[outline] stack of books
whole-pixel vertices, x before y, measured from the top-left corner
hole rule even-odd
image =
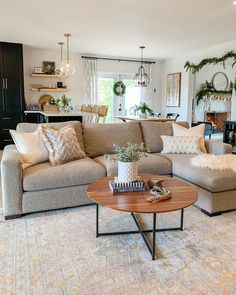
[[[118,193],[131,192],[135,192],[148,191],[149,189],[149,187],[147,183],[142,180],[138,180],[133,182],[123,183],[125,182],[120,182],[115,179],[110,181],[109,180],[109,185],[113,193]]]

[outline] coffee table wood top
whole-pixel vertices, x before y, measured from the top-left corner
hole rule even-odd
[[[188,207],[196,202],[198,194],[195,188],[191,185],[183,181],[165,176],[146,174],[139,175],[146,181],[151,178],[164,178],[163,186],[171,192],[172,196],[171,198],[157,203],[150,203],[145,199],[149,196],[149,192],[132,192],[116,194],[113,194],[109,186],[109,180],[115,179],[112,177],[106,177],[102,179],[94,181],[88,188],[87,193],[90,199],[96,203],[105,207],[117,210],[122,211],[137,213],[161,213],[179,210]]]

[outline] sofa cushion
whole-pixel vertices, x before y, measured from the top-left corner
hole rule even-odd
[[[9,130],[17,149],[21,156],[22,164],[22,168],[24,169],[31,166],[36,165],[36,164],[48,161],[49,157],[48,156],[48,151],[43,141],[38,133],[39,132],[26,133],[13,130]]]
[[[161,136],[162,135],[172,136],[173,135],[172,126],[172,122],[154,122],[142,121],[140,122],[143,135],[144,142],[146,146],[147,149],[152,153],[157,153],[162,151],[163,147]],[[189,123],[185,122],[179,122],[176,124],[178,124],[187,128]]]
[[[100,165],[95,161],[87,157],[87,158],[82,159],[74,161],[58,166],[51,166],[49,162],[42,163],[28,168],[24,170],[23,175],[23,187],[24,191],[34,191],[50,189],[59,188],[89,184],[96,179],[106,176],[106,171],[103,166]]]
[[[141,158],[140,162],[139,163],[139,173],[140,173],[160,174],[165,175],[170,174],[172,171],[172,165],[170,160],[164,157],[162,157],[158,155],[148,154],[148,156],[146,157]],[[118,162],[111,161],[107,159],[103,156],[100,156],[93,159],[106,168],[107,172],[107,176],[116,176],[118,173]]]
[[[84,151],[84,147],[82,131],[81,122],[77,121],[66,121],[68,122],[52,123],[37,124],[31,123],[19,123],[17,126],[17,131],[26,132],[34,132],[38,129],[39,125],[46,126],[57,130],[69,125],[73,125],[75,128],[77,138],[80,146],[83,151]]]
[[[80,159],[85,158],[85,152],[81,149],[77,139],[75,129],[73,125],[69,125],[57,130],[56,130],[47,126],[39,126],[39,133],[42,139],[48,150],[49,154],[49,160],[52,166],[63,164],[71,161]]]
[[[173,174],[186,180],[212,192],[221,192],[236,189],[236,173],[230,170],[224,170],[226,171],[218,170],[214,170],[206,168],[202,168],[198,167],[192,165],[190,159],[197,155],[179,154],[165,154],[164,157],[171,160],[172,164]]]
[[[125,145],[129,142],[132,143],[142,143],[143,141],[142,134],[139,122],[129,122],[127,123],[100,124],[98,123],[82,123],[84,141],[85,149],[87,156],[92,157],[102,156],[106,153],[114,153],[114,144]]]
[[[204,123],[190,128],[186,128],[175,123],[173,123],[172,126],[173,132],[173,136],[200,136],[200,148],[201,152],[205,153],[208,151],[206,151],[204,139],[205,125]]]
[[[200,144],[201,136],[166,136],[162,135],[161,137],[163,142],[163,149],[161,153],[174,154],[202,154],[201,150],[200,149]]]

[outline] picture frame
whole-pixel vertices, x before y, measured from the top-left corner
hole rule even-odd
[[[43,72],[43,68],[39,66],[35,67],[34,68],[34,73],[37,74],[42,74]]]
[[[166,107],[180,107],[181,86],[181,72],[177,72],[179,73],[175,73],[169,74],[167,75],[166,88]]]
[[[46,74],[54,74],[55,72],[55,62],[53,61],[43,61],[43,72]]]

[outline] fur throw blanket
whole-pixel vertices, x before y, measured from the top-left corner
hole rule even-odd
[[[223,170],[229,169],[234,171],[235,173],[236,171],[236,155],[229,154],[227,155],[215,155],[205,154],[203,155],[199,155],[191,159],[191,164],[198,167],[214,169]]]

